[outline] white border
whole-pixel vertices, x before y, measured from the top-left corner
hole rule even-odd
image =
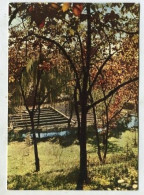
[[[140,72],[139,98],[139,190],[137,191],[30,191],[32,190],[26,191],[7,191],[7,132],[8,96],[8,46],[7,48],[8,42],[8,3],[12,2],[55,2],[53,0],[15,0],[0,0],[0,194],[5,195],[17,195],[21,194],[23,195],[27,193],[27,195],[35,194],[37,195],[41,194],[45,195],[48,194],[56,194],[61,195],[68,194],[85,194],[108,195],[144,195],[144,120],[143,122],[144,116],[144,63],[144,36],[143,38],[144,32],[144,1],[142,0],[96,0],[90,1],[86,0],[84,1],[80,0],[77,2],[93,2],[98,3],[115,2],[126,2],[124,3],[133,2],[140,3],[140,60],[140,69],[139,67]],[[78,0],[57,0],[56,2],[75,2]]]

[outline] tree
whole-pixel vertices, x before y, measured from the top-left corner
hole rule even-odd
[[[10,15],[10,25],[14,17],[21,17],[22,25],[27,24],[27,35],[23,38],[34,36],[50,43],[60,50],[61,54],[66,58],[72,71],[72,76],[75,80],[74,95],[74,101],[78,124],[78,136],[80,147],[80,171],[77,185],[77,189],[83,189],[83,184],[88,181],[87,168],[86,134],[87,130],[87,114],[89,110],[110,98],[123,87],[138,80],[138,76],[126,77],[114,87],[109,89],[103,98],[102,96],[92,102],[89,101],[95,86],[98,82],[105,67],[108,66],[109,62],[121,55],[119,50],[124,40],[134,36],[138,34],[139,10],[139,4],[94,4],[86,3],[82,4],[78,3],[65,3],[61,4],[55,3],[37,4],[24,4],[11,4],[12,12]],[[107,75],[108,68],[103,76]],[[110,66],[114,66],[112,62]],[[126,60],[125,58],[123,64]],[[119,63],[120,67],[121,63]]]
[[[58,49],[52,54],[52,51],[46,50],[42,47],[44,43],[40,40],[28,39],[27,38],[26,43],[21,42],[21,49],[18,43],[20,42],[16,43],[9,48],[9,76],[10,90],[14,91],[11,101],[15,101],[15,96],[19,95],[20,99],[13,105],[19,105],[24,103],[25,107],[27,110],[30,118],[31,124],[31,132],[33,137],[35,160],[36,171],[40,170],[36,134],[36,130],[39,124],[40,111],[40,107],[45,101],[49,102],[53,101],[54,102],[56,98],[61,92],[61,90],[65,84],[69,80],[68,76],[69,75],[65,76],[65,72],[69,70],[63,70],[59,69],[60,64],[63,61],[60,55]],[[39,112],[37,122],[37,127],[34,121],[35,114],[38,109]],[[16,47],[20,48],[18,52],[17,51]],[[49,44],[45,44],[45,46],[49,47]],[[59,63],[59,66],[56,65]],[[50,56],[52,55],[52,58]]]
[[[138,87],[135,88],[134,84],[129,85],[122,88],[106,100],[106,99],[97,107],[93,106],[94,124],[96,132],[98,152],[99,159],[103,164],[105,161],[108,148],[108,137],[110,136],[110,132],[112,128],[116,125],[117,120],[119,120],[124,117],[125,113],[122,114],[122,110],[124,109],[127,102],[132,101],[134,105],[136,103],[135,102],[138,98],[138,93],[137,91]],[[113,58],[113,61],[108,63],[104,70],[102,71],[101,76],[95,86],[95,90],[93,92],[93,97],[91,97],[91,101],[93,102],[95,97],[95,99],[99,98],[97,94],[99,94],[99,96],[103,96],[105,99],[105,96],[109,91],[117,86],[125,80],[125,78],[134,77],[138,75],[138,36],[136,36],[131,38],[131,43],[127,40],[124,41],[122,46],[121,47],[121,55],[117,58]],[[104,147],[104,154],[102,158],[100,143],[100,136],[98,132],[98,128],[101,128],[106,129],[102,131]],[[92,73],[93,74],[95,74],[94,69]],[[121,59],[126,59],[124,60]],[[112,63],[113,65],[110,64]]]

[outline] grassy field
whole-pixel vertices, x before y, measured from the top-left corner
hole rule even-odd
[[[40,162],[41,169],[39,173],[34,172],[34,161],[33,146],[29,146],[23,141],[13,141],[9,143],[8,148],[8,189],[19,190],[73,190],[76,188],[76,184],[78,176],[79,164],[79,146],[75,138],[75,134],[64,137],[51,138],[42,141],[38,143],[38,147]],[[137,147],[134,146],[134,141],[135,133],[126,130],[119,139],[113,137],[109,139],[109,147],[106,164],[102,166],[99,162],[94,141],[93,136],[89,136],[87,143],[88,159],[88,173],[90,180],[89,184],[85,184],[84,187],[85,190],[136,190],[138,186],[138,171],[137,173],[138,166],[137,157],[138,159]]]

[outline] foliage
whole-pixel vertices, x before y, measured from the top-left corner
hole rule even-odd
[[[32,141],[31,134],[29,133],[27,133],[25,138],[25,142],[28,146],[32,145]]]
[[[22,76],[22,82],[24,89],[22,95],[34,96],[33,101],[33,112],[37,99],[42,100],[51,95],[55,97],[61,93],[66,89],[71,88],[65,91],[73,94],[75,110],[77,118],[78,128],[78,137],[80,145],[80,172],[78,182],[78,189],[83,189],[83,185],[87,180],[87,152],[86,150],[87,114],[90,109],[96,107],[98,115],[103,120],[104,126],[108,125],[109,121],[114,122],[114,118],[119,116],[123,105],[130,100],[137,102],[137,95],[136,91],[138,78],[138,60],[139,4],[113,3],[107,3],[103,4],[89,3],[11,3],[9,20],[10,30],[10,53],[9,57],[10,67],[10,82],[12,83]],[[62,88],[62,83],[66,85],[70,81],[68,88]],[[19,25],[13,26],[13,20],[16,20]],[[66,83],[63,83],[62,77],[66,77]],[[69,71],[68,78],[66,70],[67,65]],[[42,73],[49,72],[46,77]],[[55,53],[61,54],[55,57]],[[35,55],[35,59],[30,59]],[[36,65],[37,71],[34,70]],[[36,76],[32,72],[36,72]],[[108,127],[107,129],[107,137],[108,135]],[[35,80],[38,83],[35,85]]]

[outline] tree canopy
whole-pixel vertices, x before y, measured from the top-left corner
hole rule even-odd
[[[139,32],[139,4],[131,3],[69,3],[10,3],[9,13],[9,30],[10,34],[9,41],[9,83],[17,82],[18,78],[23,86],[23,94],[30,93],[24,88],[28,86],[28,82],[33,83],[31,87],[31,92],[35,89],[36,91],[40,90],[38,97],[43,98],[48,97],[47,91],[52,92],[54,97],[65,90],[64,85],[72,91],[78,125],[78,136],[80,147],[80,173],[78,181],[78,189],[82,189],[84,182],[87,182],[87,161],[86,142],[87,120],[87,112],[96,106],[99,110],[100,115],[102,104],[108,105],[108,102],[111,102],[107,115],[107,119],[114,116],[122,107],[126,101],[137,99],[137,92],[138,68]],[[38,99],[35,96],[34,100]]]

